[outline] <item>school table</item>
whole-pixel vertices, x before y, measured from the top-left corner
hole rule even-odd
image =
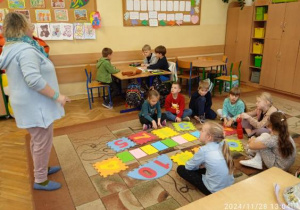
[[[203,79],[204,81],[206,72],[212,71],[210,70],[206,70],[206,68],[208,68],[217,67],[217,71],[219,71],[218,67],[220,66],[222,71],[222,68],[227,64],[222,61],[216,60],[203,60],[192,58],[180,58],[177,60],[187,61],[192,62],[192,66],[198,68],[202,69],[202,81]]]
[[[133,76],[122,75],[122,72],[129,71],[137,70],[137,67],[133,67],[128,65],[129,64],[115,64],[115,67],[121,71],[115,74],[112,74],[114,77],[120,80],[120,91],[122,86],[122,81],[124,80],[137,79],[141,84],[141,79],[144,78],[153,78],[153,76],[166,75],[171,75],[171,72],[167,71],[164,71],[158,74],[154,74],[148,71],[149,72],[143,72],[139,74],[137,74]],[[138,108],[132,108],[130,109],[125,109],[120,111],[120,113],[125,113],[138,110]],[[150,82],[150,87],[152,84],[152,82]]]
[[[249,178],[248,178],[222,190],[200,199],[178,209],[181,210],[200,210],[225,209],[229,210],[234,209],[281,209],[277,202],[276,197],[274,191],[274,183],[279,184],[280,188],[279,194],[279,198],[281,202],[285,203],[283,196],[283,190],[287,187],[292,186],[300,182],[300,179],[278,168],[274,167]]]

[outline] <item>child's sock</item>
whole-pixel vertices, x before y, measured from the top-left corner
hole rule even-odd
[[[43,186],[44,186],[48,185],[49,181],[50,180],[47,180],[41,183],[36,183]]]

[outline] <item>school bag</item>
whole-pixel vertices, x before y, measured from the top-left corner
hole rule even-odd
[[[165,103],[165,100],[167,96],[170,92],[170,88],[168,88],[166,84],[161,81],[160,77],[155,77],[153,81],[153,85],[152,83],[153,88],[159,92],[160,96],[160,106],[163,107],[164,107]]]
[[[137,82],[133,82],[129,84],[126,91],[126,104],[131,107],[141,107],[144,101],[144,98],[142,96],[141,87]]]

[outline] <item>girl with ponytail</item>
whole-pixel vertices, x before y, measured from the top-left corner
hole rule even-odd
[[[233,173],[233,161],[230,153],[228,144],[224,140],[224,132],[222,126],[214,122],[207,122],[202,126],[201,134],[199,140],[206,145],[200,147],[199,151],[195,154],[193,158],[188,161],[185,166],[181,165],[177,167],[177,173],[184,179],[192,184],[196,187],[203,193],[206,195],[216,192],[233,184],[234,180]]]
[[[275,112],[271,114],[268,127],[271,133],[270,134],[266,133],[261,134],[260,136],[256,138],[253,137],[248,141],[249,149],[254,150],[256,153],[255,157],[249,160],[240,161],[241,164],[246,166],[255,168],[262,169],[262,163],[264,163],[268,169],[274,166],[280,168],[284,170],[288,170],[295,161],[296,153],[296,149],[294,141],[290,136],[288,129],[287,119],[285,115],[281,112]]]

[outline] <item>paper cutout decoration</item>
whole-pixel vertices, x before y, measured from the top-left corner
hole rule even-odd
[[[71,0],[71,4],[70,8],[75,8],[76,9],[84,6],[90,1],[88,0]]]
[[[129,11],[128,13],[127,11],[124,15],[124,20],[127,21],[129,19],[130,15]]]
[[[195,153],[194,154],[198,152],[200,148],[200,146],[196,147],[195,147],[191,150]]]
[[[161,139],[163,139],[175,136],[179,134],[180,133],[178,133],[172,129],[168,127],[165,127],[157,130],[153,130],[152,133],[159,137]]]
[[[131,141],[127,138],[125,137],[123,137],[109,142],[108,141],[107,146],[114,150],[114,151],[119,152],[132,147],[136,145],[135,143]]]
[[[8,5],[9,9],[25,9],[25,0],[8,0]]]
[[[92,12],[90,15],[90,20],[94,29],[97,29],[101,27],[101,17],[99,12],[97,10],[96,12]]]
[[[124,151],[124,152],[119,153],[116,155],[123,163],[127,163],[127,162],[135,160],[134,156],[129,152],[128,151]]]
[[[198,139],[194,136],[188,133],[184,134],[181,136],[188,141],[193,141]]]
[[[184,151],[186,152],[182,152],[177,154],[173,156],[171,156],[171,158],[173,161],[174,162],[178,164],[179,165],[185,165],[187,161],[191,159],[193,157],[193,153],[188,151]]]
[[[173,21],[168,21],[167,23],[169,24],[167,25],[173,26],[177,23],[176,22],[172,20]]]
[[[160,141],[167,146],[170,147],[174,147],[178,145],[178,143],[171,139],[167,139]]]
[[[106,177],[113,174],[118,173],[123,170],[125,170],[128,168],[119,158],[115,157],[102,161],[100,162],[98,162],[93,165],[94,167],[98,172],[101,176]]]
[[[199,16],[197,15],[192,15],[191,17],[191,21],[193,24],[197,24],[199,20]]]
[[[183,144],[189,142],[181,136],[175,136],[177,137],[172,137],[173,140],[179,144]]]
[[[153,180],[162,177],[168,173],[172,168],[172,162],[168,156],[166,155],[161,155],[149,162],[132,171],[130,171],[127,175],[132,178],[142,180]]]
[[[139,148],[135,149],[128,151],[137,159],[147,156],[147,154]]]
[[[167,25],[165,21],[164,20],[160,20],[159,23],[160,26],[166,26]]]
[[[196,130],[195,125],[194,127],[193,123],[189,122],[180,122],[178,123],[173,123],[173,125],[176,131],[185,131],[192,130]]]
[[[160,141],[150,144],[158,150],[159,151],[161,151],[167,149],[169,148],[164,144],[161,142]]]
[[[240,140],[230,139],[226,139],[226,143],[227,142],[230,149],[230,151],[235,151],[240,152],[244,151],[243,145],[242,144]]]
[[[149,155],[153,154],[158,152],[158,150],[151,145],[145,145],[147,146],[142,146],[141,149],[146,153]]]
[[[183,21],[181,20],[177,20],[176,23],[178,26],[182,25],[183,23]]]
[[[194,132],[189,133],[197,138],[197,139],[200,138],[200,132],[198,131],[194,131]]]
[[[142,20],[141,24],[144,26],[148,26],[148,21],[146,20]]]
[[[133,26],[138,25],[138,21],[136,19],[132,19],[131,22],[131,23]]]
[[[230,127],[226,127],[224,126],[223,128],[225,136],[228,136],[233,135],[237,133],[237,130]]]
[[[148,133],[144,131],[134,134],[130,135],[128,138],[135,142],[137,144],[141,145],[153,140],[156,140],[157,138],[157,137],[150,133]]]

